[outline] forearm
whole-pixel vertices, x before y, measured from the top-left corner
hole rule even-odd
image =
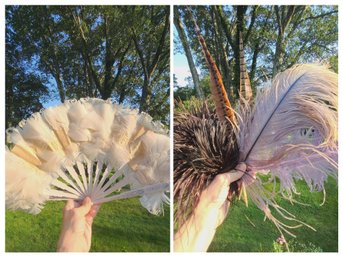
[[[73,249],[75,245],[75,235],[72,235],[74,234],[67,231],[62,231],[62,232],[59,239],[57,246],[57,251],[60,252],[72,252],[76,250],[74,249]]]
[[[181,227],[174,237],[174,251],[179,252],[185,251],[192,252],[206,252],[213,239],[216,231],[216,227],[217,217],[215,217],[214,212],[208,209],[204,212],[200,213],[196,210],[191,216]]]
[[[57,251],[60,252],[88,252],[90,247],[90,244],[89,244],[84,232],[77,232],[70,230],[62,230],[57,246]]]

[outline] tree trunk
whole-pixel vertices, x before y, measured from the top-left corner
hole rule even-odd
[[[188,63],[191,73],[195,89],[198,97],[202,99],[204,98],[204,95],[200,86],[200,82],[198,74],[193,60],[190,47],[187,40],[186,34],[183,27],[178,8],[174,6],[174,23],[181,41],[184,50],[187,58]]]
[[[137,36],[134,28],[131,29],[132,33],[132,38],[142,66],[144,78],[140,103],[139,111],[148,111],[148,106],[150,106],[151,94],[151,82],[159,61],[161,57],[162,57],[167,35],[169,30],[169,10],[168,7],[166,12],[163,30],[160,37],[158,45],[156,51],[153,55],[149,52],[144,55],[143,50],[144,52],[144,46],[141,47],[140,42],[139,36]],[[153,16],[152,14],[151,20]]]
[[[283,59],[285,51],[285,33],[294,15],[296,10],[296,6],[275,6],[274,9],[278,26],[278,35],[276,45],[275,54],[273,59],[273,63],[272,76],[273,77],[281,70],[281,66],[283,62]]]
[[[274,78],[276,74],[280,71],[281,68],[280,67],[283,61],[283,55],[284,45],[283,43],[284,39],[284,35],[282,31],[280,30],[279,30],[276,44],[275,53],[273,60],[273,62],[272,77]]]
[[[5,127],[6,129],[13,126],[12,122],[14,114],[13,109],[15,105],[15,104],[13,101],[13,86],[11,83],[7,83],[7,80],[6,83],[6,99],[5,103],[6,109]]]
[[[148,106],[150,106],[150,95],[149,91],[150,85],[150,78],[145,76],[142,89],[142,93],[141,97],[139,110],[140,112],[145,111],[147,111]]]
[[[252,59],[252,63],[250,73],[250,80],[253,81],[255,77],[256,72],[257,60],[258,55],[260,51],[260,49],[261,49],[263,48],[259,46],[260,42],[257,42],[254,47],[254,50]]]
[[[223,26],[217,6],[214,6],[213,10],[214,12],[215,19],[217,26],[217,32],[219,36],[219,40],[220,44],[219,46],[221,59],[221,65],[222,69],[221,70],[224,84],[227,92],[230,92],[231,82],[231,74],[229,64],[229,59],[227,53],[227,48],[224,44],[225,41],[223,33]],[[232,103],[234,101],[231,94],[228,94],[229,99]]]
[[[65,91],[63,85],[62,78],[61,80],[61,75],[59,71],[56,71],[56,75],[54,75],[55,80],[57,85],[58,90],[61,102],[63,103],[65,100]]]

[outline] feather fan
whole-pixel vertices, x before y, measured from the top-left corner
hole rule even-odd
[[[72,99],[58,106],[49,108],[38,113],[33,114],[31,118],[20,122],[18,126],[7,130],[7,140],[12,145],[11,150],[6,149],[6,207],[13,210],[20,209],[37,215],[47,200],[59,200],[72,199],[80,201],[87,196],[91,197],[93,203],[101,203],[119,199],[140,196],[142,205],[151,213],[158,214],[163,211],[162,203],[170,201],[165,193],[169,190],[169,138],[162,124],[158,122],[153,122],[149,115],[114,104],[110,100],[106,101],[88,98],[77,101]]]

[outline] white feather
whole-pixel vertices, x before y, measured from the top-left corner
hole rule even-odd
[[[241,161],[246,162],[250,170],[271,174],[271,180],[280,179],[280,193],[290,199],[295,191],[295,180],[301,179],[305,180],[311,190],[322,190],[328,175],[337,178],[337,151],[338,129],[337,115],[338,107],[338,78],[336,74],[319,65],[298,65],[277,75],[271,86],[258,94],[256,98],[256,104],[251,110],[246,104],[238,111],[240,131],[238,137]],[[253,182],[247,174],[241,178],[251,199],[277,227],[281,234],[285,232],[293,236],[288,229],[304,225],[313,228],[298,220],[291,214],[277,204],[274,198],[276,192],[270,192],[262,186],[262,182],[258,179]],[[269,207],[273,207],[274,211],[287,220],[296,222],[296,226],[290,226],[281,222],[274,217]]]
[[[304,177],[310,186],[321,188],[326,178],[322,173],[331,175],[333,170],[337,170],[337,164],[332,155],[328,154],[329,151],[337,152],[337,139],[338,135],[337,124],[337,116],[338,104],[337,97],[338,91],[336,74],[320,66],[314,65],[299,65],[280,74],[273,80],[273,85],[256,98],[256,104],[252,111],[245,115],[241,112],[239,143],[241,154],[241,160],[245,162],[255,170],[267,169],[279,177],[285,189],[290,190],[293,184],[290,180],[290,172]],[[320,155],[325,159],[320,171],[311,163],[311,159],[315,158]],[[301,165],[301,170],[294,167],[291,172],[288,166],[282,163],[298,160],[296,165]],[[303,133],[304,129],[313,130],[312,134]],[[285,178],[287,183],[282,182]]]
[[[39,213],[44,203],[49,197],[49,188],[52,177],[35,166],[17,156],[6,149],[5,153],[6,163],[6,188],[5,190],[6,194],[5,198],[6,204],[6,208],[14,210],[19,209],[34,214]]]

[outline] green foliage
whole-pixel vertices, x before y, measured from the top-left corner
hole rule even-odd
[[[338,55],[333,55],[335,56],[331,56],[329,60],[329,64],[331,69],[335,72],[338,73]]]
[[[165,211],[164,216],[155,216],[147,212],[140,204],[138,199],[135,198],[103,204],[93,224],[93,230],[91,252],[169,252],[169,206],[165,206]],[[48,202],[40,214],[34,215],[20,212],[6,211],[6,227],[5,248],[6,252],[55,252],[60,231],[62,219],[62,211],[64,203],[60,202]]]
[[[290,229],[297,237],[293,239],[290,235],[284,234],[289,243],[290,251],[295,252],[304,252],[312,251],[317,252],[321,251],[326,252],[338,252],[338,186],[335,180],[330,178],[326,184],[326,188],[327,198],[325,203],[322,207],[323,192],[310,192],[304,181],[298,181],[295,186],[300,195],[295,197],[295,199],[308,205],[296,204],[292,204],[288,201],[278,196],[276,200],[284,208],[296,216],[296,218],[314,227],[316,232],[304,226],[296,229]],[[219,252],[266,252],[285,251],[283,246],[279,246],[274,243],[280,235],[274,224],[268,220],[264,221],[264,213],[250,201],[248,209],[242,201],[237,201],[231,207],[226,221],[219,227],[210,247],[208,251]],[[288,224],[290,221],[283,221]]]
[[[38,75],[32,71],[25,68],[25,63],[21,59],[20,46],[13,41],[11,41],[11,35],[13,35],[13,31],[9,29],[6,30],[6,36],[10,39],[7,41],[6,52],[6,122],[5,127],[7,128],[17,124],[22,119],[24,119],[31,115],[31,113],[39,111],[43,106],[40,100],[46,98],[48,95],[48,89],[43,83],[46,82],[46,78],[42,75]]]
[[[179,86],[175,86],[175,82],[174,84],[174,99],[178,101],[180,101],[180,100],[184,102],[190,100],[194,97],[197,97],[195,88],[190,84],[192,83],[188,83],[188,85],[184,87]],[[200,79],[200,86],[205,98],[207,98],[211,95],[210,86],[210,76],[208,75]]]
[[[33,75],[43,87],[49,90],[50,100],[62,101],[66,99],[86,97],[112,98],[117,102],[122,103],[147,112],[156,119],[168,123],[169,117],[169,6],[6,6],[6,75],[11,76],[10,66],[16,67],[20,64],[24,73]],[[17,59],[7,58],[13,50],[17,51]],[[48,100],[43,97],[35,97],[41,104]],[[6,88],[13,87],[13,81],[6,81]],[[37,90],[38,96],[43,94],[33,87],[31,91]],[[18,77],[22,85],[25,80]],[[134,37],[139,42],[135,46]],[[18,108],[15,101],[13,108]]]
[[[196,95],[195,90],[194,88],[190,87],[178,87],[175,91],[175,86],[174,88],[175,92],[174,93],[174,99],[177,101],[183,101],[183,102],[190,99]]]
[[[237,71],[235,67],[237,60],[238,45],[236,41],[237,23],[237,13],[239,8],[243,8],[243,41],[248,69],[254,92],[255,87],[260,85],[277,73],[298,63],[306,63],[319,62],[330,63],[334,70],[337,71],[338,38],[338,7],[325,5],[317,6],[261,6],[244,7],[234,6],[192,6],[191,9],[196,19],[209,50],[213,57],[222,75],[224,84],[231,97],[236,99],[239,84],[237,80]],[[195,62],[203,74],[208,74],[208,69],[201,48],[196,35],[194,25],[185,6],[178,6],[183,21]],[[180,50],[181,41],[176,37],[175,47]],[[278,24],[278,16],[281,12],[283,18]],[[288,15],[289,19],[284,18]]]

